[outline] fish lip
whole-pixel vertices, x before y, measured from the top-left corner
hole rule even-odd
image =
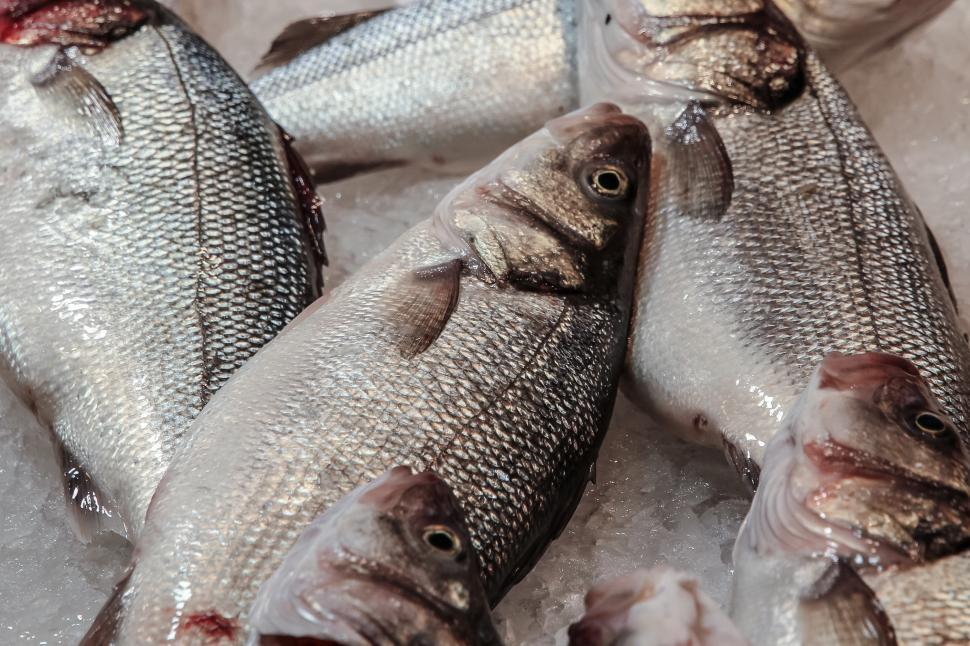
[[[810,442],[803,447],[804,453],[814,467],[824,474],[834,476],[840,481],[856,478],[884,483],[894,490],[906,489],[917,492],[920,498],[933,501],[936,507],[948,508],[959,512],[961,517],[970,518],[970,484],[961,490],[948,484],[929,480],[897,467],[886,461],[830,439],[823,442]],[[891,547],[908,555],[907,560],[916,561],[903,546],[885,536],[875,534],[853,524],[849,529],[858,533],[863,537]],[[968,523],[967,538],[959,542],[943,554],[936,554],[936,558],[960,551],[970,540],[970,523]],[[916,532],[909,532],[916,543],[923,543]],[[815,492],[820,493],[828,487],[824,485]]]

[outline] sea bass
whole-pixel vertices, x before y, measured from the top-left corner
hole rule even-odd
[[[261,68],[268,71],[251,85],[271,114],[297,138],[300,149],[308,158],[318,181],[331,181],[363,171],[410,163],[434,167],[469,168],[477,165],[552,118],[578,106],[577,10],[594,0],[420,0],[409,6],[386,11],[375,10],[310,19],[295,23],[278,38]],[[860,44],[870,49],[924,19],[946,1],[897,0],[887,14],[873,6],[886,0],[850,4],[856,10],[842,19],[844,1],[789,0],[781,5],[807,34],[810,44],[823,46],[823,56],[854,61]],[[658,18],[652,28],[678,40],[684,16],[690,14],[696,24],[714,21],[727,10],[737,25],[759,20],[765,10],[762,0],[700,0],[686,4],[681,0],[634,0],[635,4]],[[685,63],[675,54],[662,64],[673,71]],[[718,36],[701,39],[710,45],[731,38]],[[720,77],[731,84],[743,84],[746,80]]]
[[[805,392],[787,416],[783,428],[769,443],[762,481],[735,548],[736,575],[733,613],[754,643],[766,645],[940,643],[962,633],[961,644],[967,637],[966,555],[937,560],[963,549],[970,541],[970,459],[953,422],[944,413],[913,363],[891,355],[872,353],[854,356],[831,355],[822,362]],[[899,601],[913,599],[912,607]]]
[[[284,644],[297,638],[344,644],[359,643],[432,644],[444,646],[500,646],[501,642],[491,620],[487,599],[478,570],[477,557],[458,502],[445,482],[431,472],[412,473],[408,467],[395,467],[374,481],[360,487],[333,506],[305,530],[279,568],[261,587],[252,612],[252,625],[261,645]]]
[[[590,590],[585,599],[585,616],[569,627],[569,646],[750,646],[747,641],[717,604],[704,593],[697,579],[667,567],[658,567],[650,570],[637,570],[621,577],[599,583]]]
[[[572,65],[574,54],[573,0],[460,0],[453,2],[426,1],[376,15],[374,11],[294,24],[278,41],[267,62],[280,65],[252,83],[253,90],[277,121],[292,133],[319,181],[328,181],[371,168],[415,162],[438,166],[461,161],[465,168],[475,168],[512,143],[541,127],[545,121],[575,108],[577,101]],[[310,49],[288,61],[304,47]]]
[[[866,55],[936,16],[952,4],[953,0],[775,0],[776,4],[799,29],[811,45],[829,65],[839,69],[848,67]]]
[[[85,535],[100,523],[137,536],[150,499],[186,429],[211,396],[240,365],[295,317],[319,290],[318,233],[322,223],[297,158],[239,78],[216,55],[173,16],[150,2],[0,2],[0,63],[5,81],[0,96],[0,176],[7,191],[0,221],[0,375],[51,430],[62,451],[67,493]]]
[[[303,315],[240,370],[201,413],[154,497],[131,570],[89,634],[86,644],[205,643],[214,635],[228,642],[245,640],[255,591],[279,565],[305,526],[347,493],[395,465],[434,471],[453,489],[466,517],[489,599],[494,602],[528,569],[569,518],[583,491],[609,419],[625,352],[628,315],[647,195],[650,143],[644,125],[612,106],[603,104],[555,120],[458,186],[436,209],[433,219],[422,222]]]
[[[747,0],[714,3],[734,10],[698,18],[686,13],[675,28],[664,28],[671,20],[646,13],[636,1],[603,0],[585,22],[590,85],[583,93],[617,98],[652,125],[656,150],[654,202],[646,225],[628,367],[635,399],[690,439],[723,448],[747,480],[755,485],[766,446],[825,354],[883,351],[912,360],[965,441],[970,400],[970,347],[959,324],[942,260],[922,217],[846,95],[824,65],[771,6],[749,16]],[[698,2],[680,3],[695,12]]]

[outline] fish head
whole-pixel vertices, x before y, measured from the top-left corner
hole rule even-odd
[[[632,103],[696,100],[706,103],[744,105],[767,110],[780,108],[800,94],[804,87],[805,48],[798,33],[772,2],[763,0],[590,0],[582,5],[579,57],[582,100],[613,100],[623,104]]]
[[[511,283],[523,288],[547,291],[601,291],[602,281],[616,275],[616,264],[629,255],[632,240],[639,238],[649,187],[650,137],[644,124],[610,104],[598,104],[549,121],[543,129],[513,147],[453,191],[435,213],[435,229],[445,244],[462,252],[471,268],[488,282]]]
[[[295,638],[311,638],[327,643],[376,643],[389,634],[401,643],[428,644],[498,643],[478,570],[476,555],[458,503],[448,486],[432,472],[412,473],[408,467],[396,467],[371,483],[354,491],[308,527],[281,566],[260,589],[252,614],[252,626],[264,644],[283,644]]]
[[[879,352],[849,356],[830,354],[818,367],[809,386],[766,451],[765,468],[755,504],[761,511],[754,518],[788,517],[791,521],[755,523],[768,533],[770,526],[787,528],[776,537],[784,549],[836,556],[865,567],[918,563],[957,551],[970,544],[970,461],[953,421],[944,413],[914,364],[900,357]]]

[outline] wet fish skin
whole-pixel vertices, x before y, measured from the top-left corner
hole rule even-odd
[[[858,0],[851,2],[840,0],[775,0],[776,4],[800,30],[810,44],[830,66],[838,70],[845,69],[882,46],[940,14],[951,4],[953,0]]]
[[[277,571],[262,585],[252,612],[252,627],[263,645],[298,638],[344,643],[420,643],[448,645],[484,646],[501,644],[492,620],[477,566],[477,559],[459,504],[448,486],[432,472],[412,473],[408,467],[395,467],[374,481],[356,489],[313,522],[303,533]]]
[[[697,579],[667,567],[658,567],[650,570],[640,569],[614,579],[597,583],[585,596],[585,614],[581,620],[571,625],[568,632],[570,646],[676,646],[686,644],[693,646],[749,646],[748,642],[714,601],[703,592]]]
[[[926,573],[938,569],[937,560],[962,549],[970,536],[970,459],[951,420],[944,415],[913,364],[892,355],[871,353],[853,356],[828,355],[778,433],[768,444],[762,481],[735,548],[736,567],[734,613],[742,628],[759,644],[837,643],[842,644],[895,644],[894,628],[897,621],[909,632],[935,633],[938,620],[924,612],[916,622],[897,606],[901,586],[906,580],[925,581]],[[919,592],[930,597],[960,599],[964,585],[950,576]],[[872,580],[882,583],[894,604],[887,613],[881,589]]]
[[[253,81],[252,89],[276,120],[296,137],[299,148],[323,182],[370,167],[415,162],[432,166],[459,163],[452,168],[476,168],[511,144],[540,128],[545,121],[573,109],[577,102],[572,67],[574,49],[573,2],[565,0],[462,0],[455,2],[418,2],[377,16]]]
[[[187,427],[209,398],[241,364],[298,313],[314,292],[320,268],[311,266],[303,218],[278,130],[228,65],[172,16],[159,10],[152,19],[97,53],[60,58],[63,67],[50,68],[58,48],[0,45],[0,64],[6,81],[0,95],[0,178],[8,195],[0,221],[0,375],[51,430],[67,456],[68,495],[89,508],[81,514],[81,529],[89,531],[106,501],[124,521],[130,536],[138,535],[150,499]],[[100,85],[98,95],[116,114],[85,112],[64,88],[85,86]],[[46,65],[50,83],[36,82]],[[92,8],[111,10],[109,2]]]
[[[842,88],[814,53],[800,48],[791,92],[767,112],[752,106],[739,106],[685,78],[674,83],[707,103],[700,118],[706,137],[698,146],[669,127],[682,114],[693,111],[684,99],[642,102],[638,109],[627,96],[626,107],[651,124],[656,146],[658,197],[648,218],[628,365],[634,399],[692,440],[724,448],[747,480],[756,483],[765,445],[806,384],[819,361],[828,353],[888,352],[914,361],[963,438],[968,438],[966,413],[970,408],[970,352],[922,217]],[[628,92],[627,79],[647,87],[638,70],[628,72],[606,51],[590,59]],[[696,164],[692,195],[671,189],[686,168],[670,168],[670,163]],[[731,199],[704,204],[702,195],[717,195],[729,181]],[[599,85],[588,98],[610,98],[609,88]],[[598,10],[616,12],[615,3],[605,2]],[[778,14],[766,14],[767,24],[784,19]],[[704,37],[718,31],[704,25]],[[746,61],[744,48],[732,51]],[[601,25],[595,16],[583,24]]]
[[[154,498],[131,574],[96,623],[87,643],[116,643],[205,642],[207,625],[231,626],[227,641],[243,641],[256,588],[274,571],[306,524],[350,491],[395,464],[433,470],[452,487],[466,516],[491,602],[524,573],[567,520],[583,489],[611,413],[624,352],[633,277],[645,206],[650,144],[643,124],[607,105],[560,118],[512,149],[451,193],[431,220],[417,226],[305,314],[245,365],[202,412]],[[550,267],[535,266],[535,258],[550,258]]]

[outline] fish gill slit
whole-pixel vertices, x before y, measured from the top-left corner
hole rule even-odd
[[[194,191],[195,224],[196,232],[196,259],[195,298],[192,305],[196,315],[201,341],[202,361],[198,396],[201,406],[207,402],[211,393],[211,385],[212,377],[210,368],[209,343],[204,314],[200,306],[203,287],[203,278],[205,249],[202,228],[202,195],[199,179],[199,155],[200,141],[197,118],[197,110],[191,99],[185,79],[174,53],[173,46],[159,28],[154,28],[167,51],[182,92],[188,106],[193,141],[192,162],[192,179]]]
[[[506,394],[520,379],[523,373],[530,369],[533,365],[533,360],[546,345],[551,336],[560,329],[569,309],[569,301],[564,301],[561,311],[555,323],[535,346],[523,363],[521,368],[508,382],[502,389],[489,399],[485,405],[456,430],[446,445],[439,450],[429,463],[425,470],[436,470],[452,448],[465,432],[470,424],[477,420],[489,410],[495,402]]]

